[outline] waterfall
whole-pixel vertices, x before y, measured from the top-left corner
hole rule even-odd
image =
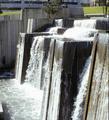
[[[56,19],[55,22],[55,26],[62,27],[63,27],[63,19]]]
[[[39,81],[36,80],[40,80],[41,76],[41,73],[42,61],[39,61],[43,59],[44,52],[42,50],[44,44],[44,40],[43,37],[37,37],[39,38],[35,38],[35,40],[31,49],[31,55],[32,59],[30,61],[31,64],[29,64],[27,72],[27,74],[25,82],[23,85],[21,85],[16,82],[18,80],[0,80],[0,101],[1,101],[3,105],[4,117],[5,120],[39,120],[40,118],[41,109],[43,97],[43,91],[38,89],[37,89],[40,85]],[[22,43],[20,48],[19,51],[21,55],[21,56],[23,60],[23,56],[22,52],[24,52],[23,50],[23,46],[24,44]],[[38,86],[37,88],[34,86]],[[36,83],[37,81],[37,85]],[[41,41],[38,41],[39,40]],[[21,68],[20,69],[21,71]]]
[[[66,120],[71,113],[71,103],[73,104],[70,97],[71,93],[70,92],[73,87],[72,86],[73,83],[77,84],[74,79],[76,76],[75,74],[72,80],[71,76],[75,73],[72,73],[72,67],[74,63],[75,50],[77,46],[79,47],[76,42],[71,42],[74,40],[79,42],[82,41],[91,41],[95,38],[94,37],[97,32],[96,30],[90,28],[90,29],[76,27],[74,28],[70,28],[66,30],[64,34],[60,36],[56,35],[50,36],[43,36],[35,37],[34,40],[31,50],[31,55],[27,71],[26,78],[25,82],[28,83],[33,84],[31,85],[37,87],[35,88],[43,89],[44,92],[43,97],[42,107],[41,114],[41,120],[46,120],[44,119],[51,120],[55,120],[59,119],[59,117],[65,120]],[[58,34],[55,31],[60,27],[53,27],[48,31],[54,34]],[[65,94],[65,101],[61,99]],[[68,62],[67,57],[69,57],[70,64],[69,62]],[[48,45],[47,49],[45,51],[46,45]],[[65,114],[65,109],[67,113],[67,115],[63,115]],[[73,93],[73,97],[77,94]],[[67,102],[71,102],[68,105],[67,104],[66,106]],[[71,65],[62,65],[64,64],[69,64]],[[63,38],[69,38],[67,40]],[[88,46],[88,43],[84,44]],[[70,37],[72,39],[70,40],[69,40]],[[62,87],[65,85],[65,88]],[[50,41],[49,42],[49,43],[46,42]],[[66,92],[66,93],[63,92],[67,91]],[[64,105],[64,107],[61,106]],[[60,114],[61,112],[62,116]],[[69,56],[66,55],[68,54]],[[64,54],[64,59],[63,57]],[[61,103],[62,100],[62,105]]]
[[[31,55],[27,71],[26,72],[26,77],[25,82],[29,82],[30,83],[34,86],[38,88],[40,88],[40,84],[41,74],[42,70],[41,72],[42,68],[42,63],[44,54],[43,51],[44,42],[44,38],[40,36],[41,37],[36,37],[32,45],[31,51],[30,55],[31,53]]]
[[[46,30],[46,32],[50,34],[57,35],[58,33],[58,29],[61,29],[63,27],[57,26],[56,27],[52,27]]]
[[[88,83],[88,79],[90,67],[90,61],[91,61],[89,57],[88,60],[87,60],[82,73],[80,77],[81,81],[81,82],[78,94],[76,100],[74,104],[75,108],[72,115],[72,120],[81,120],[83,112],[83,108],[84,100],[86,96],[86,94]]]
[[[29,63],[26,73],[26,77],[25,82],[27,82],[31,84],[35,87],[41,89],[39,88],[44,89],[45,85],[46,84],[47,86],[47,80],[50,79],[50,77],[49,79],[51,72],[50,74],[52,67],[51,69],[52,65],[53,53],[54,46],[54,42],[55,40],[50,37],[40,36],[38,37],[36,37],[35,36],[34,41],[31,48],[31,54]]]
[[[68,38],[80,41],[92,41],[93,40],[95,35],[98,31],[94,29],[89,28],[88,30],[88,28],[74,27],[72,28],[70,28],[64,32],[63,36],[64,38]]]
[[[54,40],[47,38],[46,38],[42,36],[38,36],[40,37],[35,37],[31,48],[31,55],[27,71],[25,82],[23,85],[19,85],[15,84],[15,86],[11,86],[6,83],[4,81],[2,86],[0,86],[1,89],[0,92],[0,100],[4,102],[3,106],[6,111],[5,112],[5,116],[10,116],[10,120],[39,120],[40,118],[41,109],[43,97],[46,98],[46,94],[48,95],[48,93],[47,93],[49,90],[44,91],[45,92],[44,95],[42,90],[38,90],[41,88],[43,88],[43,90],[48,89],[47,86],[49,86],[51,70],[51,66],[52,62]],[[2,81],[0,81],[0,85],[1,85]],[[47,99],[46,100],[45,98],[45,104]],[[7,117],[6,119],[8,119]]]
[[[57,21],[58,26],[50,28],[48,32],[53,35],[49,36],[39,36],[35,37],[31,49],[30,54],[30,58],[27,69],[25,79],[25,83],[22,85],[9,86],[7,82],[2,85],[2,81],[0,81],[0,101],[7,101],[3,105],[8,108],[8,114],[11,114],[11,120],[62,120],[70,120],[68,119],[77,120],[81,120],[83,113],[84,108],[83,107],[88,85],[88,79],[91,59],[90,55],[92,46],[92,42],[96,33],[98,33],[98,30],[95,30],[96,20],[75,20],[74,27],[66,30],[63,35],[57,35],[58,29],[62,27],[62,19]],[[19,46],[20,57],[24,57],[22,52],[24,43],[20,43],[23,45]],[[74,103],[74,110],[71,117],[71,112],[73,108]],[[78,90],[77,86],[80,81],[80,87]],[[104,104],[104,108],[107,104],[107,100]],[[107,87],[103,90],[107,92]],[[22,59],[18,64],[22,63]],[[75,104],[74,102],[74,98],[76,98]],[[104,40],[104,36],[100,36],[103,38]],[[101,53],[100,56],[101,58]],[[84,70],[83,68],[84,65]]]

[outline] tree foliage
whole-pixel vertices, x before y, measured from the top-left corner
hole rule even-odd
[[[44,11],[47,13],[49,18],[50,18],[57,13],[60,9],[60,0],[53,0],[52,2],[48,2],[46,6],[44,7]]]

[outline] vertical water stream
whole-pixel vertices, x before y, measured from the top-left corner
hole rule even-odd
[[[88,80],[90,67],[90,60],[91,62],[90,58],[88,58],[85,65],[83,69],[83,71],[80,77],[81,81],[80,79],[81,83],[79,87],[79,91],[78,94],[76,98],[76,100],[74,104],[75,108],[72,114],[72,120],[81,120],[83,116],[82,117],[83,113],[83,111],[84,107],[83,109],[84,101],[86,96],[88,84]]]

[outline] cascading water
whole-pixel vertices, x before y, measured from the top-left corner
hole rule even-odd
[[[96,25],[96,19],[89,19],[91,20],[87,19],[85,20],[75,20],[74,23],[74,27],[82,27],[83,29],[83,27],[87,28],[91,28],[95,29]]]
[[[63,19],[56,19],[55,22],[55,27],[48,28],[46,31],[47,32],[50,34],[56,35],[57,33],[58,35],[58,29],[62,29],[63,25]]]
[[[31,57],[29,63],[28,68],[26,72],[26,78],[25,82],[29,82],[30,83],[35,87],[40,88],[40,83],[42,68],[42,63],[44,54],[42,50],[44,45],[44,38],[42,37],[36,37],[33,43],[31,50]]]
[[[31,55],[26,75],[25,83],[22,85],[17,85],[16,82],[13,86],[9,85],[7,81],[0,81],[0,90],[1,88],[0,95],[0,99],[3,103],[4,108],[7,108],[5,112],[6,116],[5,120],[9,119],[6,117],[8,117],[12,120],[53,120],[62,119],[66,120],[69,115],[71,111],[71,105],[72,101],[67,99],[71,99],[72,95],[71,91],[75,86],[76,85],[71,86],[69,85],[76,82],[74,80],[72,83],[72,77],[77,75],[72,74],[72,70],[75,71],[73,67],[75,62],[73,57],[77,58],[76,54],[79,49],[77,47],[75,42],[80,42],[87,41],[89,42],[94,40],[94,36],[98,31],[92,28],[95,28],[96,20],[92,20],[76,21],[74,23],[74,28],[71,28],[65,31],[63,35],[59,36],[57,36],[53,34],[57,34],[57,29],[61,27],[62,21],[60,20],[59,26],[54,28],[51,28],[48,32],[52,34],[54,36],[46,36],[48,37],[43,36],[35,37],[34,40],[31,50]],[[79,120],[82,115],[82,110],[83,110],[82,106],[86,93],[90,63],[90,57],[87,61],[80,79],[82,78],[80,87],[75,104],[75,108],[72,116],[72,120]],[[65,97],[65,101],[63,100],[61,99]],[[70,61],[72,63],[72,67],[70,63]],[[65,68],[65,70],[63,66],[67,67]],[[68,65],[63,65],[63,64],[67,64]],[[61,105],[61,100],[62,100],[62,104]],[[42,109],[41,106],[41,102],[42,104]],[[70,102],[70,104],[68,103],[66,102]],[[62,106],[65,105],[65,107]],[[91,29],[86,29],[89,28]],[[66,43],[69,42],[68,44]],[[74,47],[73,49],[71,48]],[[66,52],[65,54],[63,53]],[[41,89],[43,90],[38,90]]]
[[[37,38],[36,38],[31,49],[31,53],[32,59],[30,59],[30,63],[28,67],[26,79],[24,84],[22,85],[21,85],[16,81],[18,80],[11,80],[7,81],[3,80],[0,81],[0,101],[2,101],[3,105],[4,112],[5,118],[3,119],[8,120],[39,120],[40,118],[41,108],[43,93],[43,91],[36,88],[40,88],[40,81],[39,81],[41,78],[43,58],[44,54],[42,50],[44,45],[44,39],[43,37],[39,37]]]
[[[78,94],[75,102],[74,105],[75,108],[72,114],[72,120],[81,120],[83,113],[83,108],[84,100],[86,95],[88,83],[89,72],[90,68],[90,61],[91,61],[89,57],[87,61],[86,60],[86,65],[85,65],[82,73],[80,77],[81,81],[81,82]]]
[[[86,40],[87,41],[93,41],[93,39],[95,35],[98,31],[94,29],[89,28],[88,30],[88,28],[74,27],[75,28],[70,28],[64,32],[63,37],[68,38],[70,38],[78,41],[82,41]]]
[[[61,29],[63,27],[57,26],[56,27],[52,27],[46,30],[47,33],[55,35],[58,34],[58,29]]]
[[[55,22],[55,26],[62,27],[63,27],[63,19],[56,19]]]

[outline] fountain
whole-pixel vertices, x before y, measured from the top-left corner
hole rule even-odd
[[[73,108],[71,105],[73,105],[74,98],[76,97],[77,93],[77,89],[79,78],[80,73],[81,73],[86,60],[88,56],[90,56],[91,49],[92,43],[91,41],[87,41],[87,38],[82,41],[78,39],[77,38],[72,40],[70,39],[54,35],[55,36],[43,36],[35,37],[34,40],[31,50],[31,55],[28,68],[27,70],[27,74],[25,82],[28,82],[33,85],[33,86],[38,88],[44,90],[43,102],[42,107],[41,116],[41,120],[49,119],[47,120],[56,119],[70,119],[70,115]],[[64,115],[64,112],[62,112],[66,110],[66,115]],[[63,96],[67,98],[64,101]],[[71,92],[74,88],[75,90],[76,91],[72,92]],[[79,57],[81,56],[81,59],[77,58]],[[66,59],[69,57],[69,60]],[[68,88],[69,85],[69,90]],[[68,94],[67,96],[65,95]]]
[[[4,111],[5,115],[5,119],[16,120],[71,120],[71,114],[73,120],[77,120],[81,119],[84,115],[85,108],[85,101],[87,94],[87,87],[88,87],[90,67],[91,58],[90,58],[93,42],[96,38],[95,36],[99,31],[94,29],[96,25],[96,20],[91,20],[92,22],[87,21],[87,25],[81,22],[74,21],[74,27],[67,29],[63,34],[59,35],[52,33],[55,31],[50,31],[50,33],[39,33],[21,34],[21,39],[19,40],[16,70],[16,74],[17,82],[13,83],[14,80],[6,81],[0,81],[0,101],[2,101]],[[90,109],[87,114],[90,119]],[[91,26],[88,30],[87,26]],[[21,82],[25,84],[20,85]],[[80,89],[77,88],[80,87]],[[93,90],[92,93],[93,95]]]
[[[73,108],[74,97],[75,98],[77,94],[77,89],[79,78],[79,76],[81,73],[86,60],[90,55],[92,43],[92,41],[87,41],[87,38],[81,41],[79,38],[72,39],[70,38],[66,38],[65,36],[61,36],[61,37],[56,35],[50,36],[46,36],[42,35],[44,36],[38,36],[34,38],[34,41],[31,48],[31,54],[26,77],[25,82],[30,84],[35,87],[43,90],[44,91],[43,98],[41,116],[41,120],[48,119],[56,118],[57,119],[65,119],[69,118],[70,120],[70,116]],[[67,111],[66,115],[65,116],[63,111]],[[66,98],[64,102],[63,96],[64,97],[66,96]],[[75,89],[75,91],[71,92],[71,91]],[[79,58],[81,55],[81,59]],[[69,56],[69,60],[67,59]],[[66,92],[68,95],[67,97]],[[93,39],[94,35],[92,38]],[[68,88],[69,85],[69,90]]]
[[[78,96],[81,95],[84,99],[83,99],[80,101],[80,105],[83,104],[85,98],[87,89],[86,89],[88,81],[88,78],[84,80],[85,76],[84,76],[82,80],[79,79],[80,74],[82,74],[82,70],[85,63],[86,58],[88,58],[90,52],[87,54],[88,55],[84,60],[79,62],[79,60],[76,56],[78,56],[82,53],[80,51],[83,50],[86,45],[89,51],[89,46],[87,46],[90,42],[94,40],[94,37],[98,30],[95,30],[91,28],[89,29],[76,27],[74,28],[68,29],[68,33],[67,30],[61,37],[59,36],[54,35],[53,37],[49,36],[46,38],[47,37],[43,36],[43,41],[45,37],[45,39],[49,39],[54,40],[55,50],[53,50],[54,52],[53,58],[52,60],[53,64],[51,67],[52,72],[47,70],[47,67],[44,67],[47,66],[48,66],[49,62],[45,62],[47,63],[42,67],[42,71],[47,71],[47,73],[51,73],[44,76],[46,76],[46,82],[42,82],[42,78],[40,81],[42,84],[39,86],[45,86],[43,87],[39,88],[44,90],[44,96],[41,115],[41,120],[46,120],[44,119],[51,120],[59,119],[62,120],[66,120],[70,119],[71,112],[74,107],[73,108],[74,99],[76,96],[78,92],[77,86],[78,86],[79,81],[81,81],[81,87]],[[77,73],[76,75],[76,71],[73,73],[75,73],[75,77],[74,78],[78,79],[78,80],[77,84],[75,79],[73,82],[73,75],[71,66],[74,68],[75,71],[77,69]],[[76,114],[80,114],[76,116],[78,120],[79,118],[77,117],[83,116],[82,110],[81,115],[80,113],[77,113]],[[77,60],[78,59],[78,63],[74,66],[72,66],[75,62],[73,61]],[[71,31],[70,34],[72,34],[69,38],[68,34],[70,30]],[[70,93],[70,91],[74,90],[75,89],[74,93]],[[83,89],[83,97],[81,94],[82,89]],[[80,106],[80,108],[79,112],[83,109]],[[89,74],[87,70],[85,75]],[[82,50],[77,50],[77,48],[81,48],[81,49]],[[68,54],[72,51],[75,52],[70,54]],[[85,46],[82,49],[80,46]],[[70,59],[72,59],[72,61],[70,64]],[[95,21],[93,27],[94,28],[95,26]],[[75,113],[75,112],[74,111],[74,116],[72,117],[75,117]],[[80,66],[81,63],[83,66],[80,67]],[[49,78],[47,78],[49,76],[50,80],[47,80]],[[86,56],[86,53],[83,52],[83,54],[85,54]],[[67,59],[69,56],[69,61]],[[72,78],[72,79],[70,82],[69,80]],[[74,110],[77,111],[77,108]],[[77,35],[75,35],[76,33],[77,31]],[[78,66],[77,64],[79,63],[80,63]],[[75,87],[73,86],[75,83]],[[84,30],[81,32],[79,31]],[[80,68],[76,67],[79,66],[79,67]],[[37,81],[37,79],[34,80]],[[72,96],[72,98],[69,97]],[[81,40],[80,38],[81,35]],[[73,59],[71,58],[74,57]],[[73,64],[71,63],[74,62]],[[83,72],[84,74],[84,69]],[[68,88],[69,85],[69,90]],[[78,97],[77,100],[79,99]],[[75,48],[76,46],[76,50]]]

